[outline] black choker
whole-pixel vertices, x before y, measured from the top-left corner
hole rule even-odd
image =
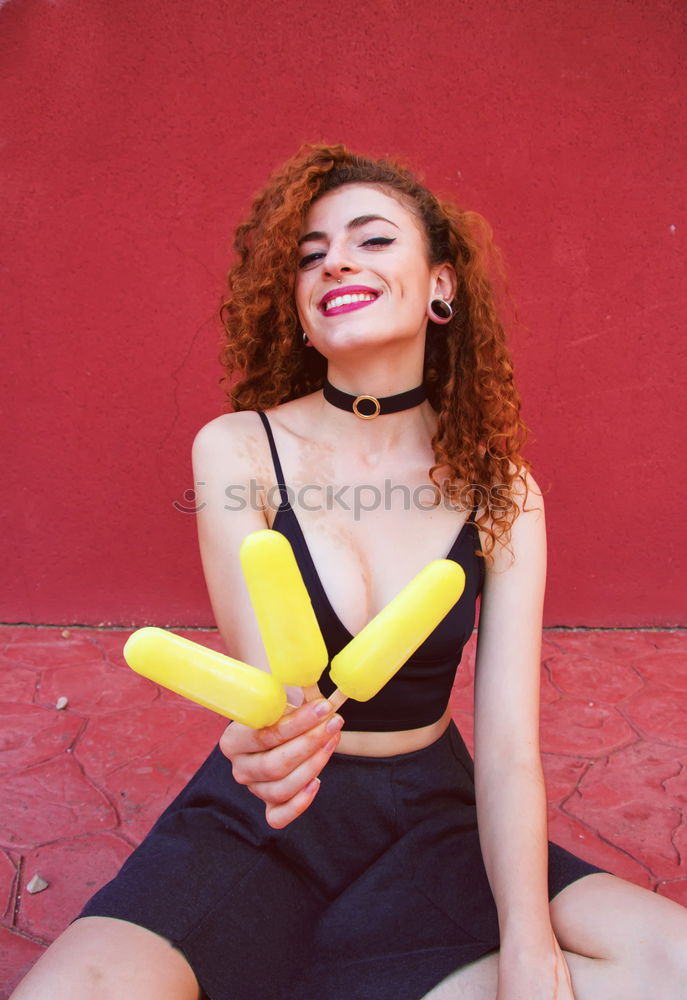
[[[331,404],[342,409],[353,413],[362,419],[369,420],[381,415],[398,412],[417,406],[427,398],[423,384],[413,389],[391,396],[379,398],[369,395],[355,395],[344,392],[336,388],[325,378],[323,389],[324,398]]]

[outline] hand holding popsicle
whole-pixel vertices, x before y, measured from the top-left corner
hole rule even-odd
[[[231,762],[233,777],[264,802],[266,820],[270,826],[279,829],[289,824],[308,808],[319,789],[319,775],[338,745],[343,720],[340,716],[332,714],[332,708],[328,701],[320,700],[305,702],[298,709],[283,716],[274,726],[260,730],[253,730],[235,723],[228,727],[220,741],[220,749]]]
[[[296,736],[276,749],[277,730],[293,730],[308,720],[308,712],[342,704],[348,695],[362,701],[373,697],[409,658],[459,599],[464,589],[465,577],[462,567],[451,560],[436,560],[425,567],[332,661],[331,673],[339,689],[325,702],[307,703],[293,715],[283,718],[269,736],[263,732],[259,740],[267,739],[268,753],[255,753],[255,734],[243,734],[233,725],[227,732],[220,747],[232,761],[236,778],[267,803],[266,817],[271,826],[285,826],[308,808],[320,784],[314,780],[338,744],[339,715],[306,732],[299,730]],[[287,539],[267,529],[245,539],[241,554],[242,564],[272,669],[277,670],[285,683],[314,685],[324,667],[319,627]],[[310,653],[300,665],[300,636]],[[280,635],[287,634],[292,629],[290,644],[283,648],[279,643]],[[323,747],[317,740],[329,731],[334,735]],[[272,550],[279,557],[272,564],[267,556]],[[304,632],[292,627],[303,621]],[[274,780],[264,780],[266,774]]]
[[[284,826],[307,808],[318,789],[317,776],[338,743],[341,717],[331,715],[349,696],[363,702],[375,696],[423,642],[461,596],[466,581],[462,567],[450,560],[436,560],[428,564],[380,613],[331,660],[331,675],[338,687],[328,701],[319,700],[317,681],[328,660],[328,653],[288,540],[277,532],[267,529],[248,534],[241,547],[241,562],[272,672],[268,673],[160,629],[144,628],[134,633],[125,644],[125,658],[133,669],[181,694],[235,720],[219,743],[224,754],[231,760],[235,778],[266,802],[268,823],[276,827]],[[285,716],[286,695],[280,683],[306,687],[306,704]]]
[[[162,629],[144,628],[132,633],[124,647],[125,658],[132,669],[182,695],[234,720],[220,740],[221,751],[231,760],[234,777],[265,802],[267,823],[276,828],[285,826],[307,808],[319,789],[317,777],[338,744],[342,718],[333,714],[332,706],[321,698],[285,715],[286,695],[278,681],[270,674]]]

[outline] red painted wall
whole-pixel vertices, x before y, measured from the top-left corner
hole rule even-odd
[[[527,454],[548,494],[549,570],[546,625],[628,626],[685,624],[684,434],[684,233],[684,23],[681,0],[530,0],[526,3],[386,0],[344,9],[311,3],[154,0],[6,0],[0,7],[2,151],[4,413],[3,620],[38,623],[207,624],[212,621],[197,554],[194,519],[172,506],[192,484],[190,445],[198,427],[222,410],[215,313],[228,263],[232,230],[271,169],[306,140],[343,141],[362,151],[397,153],[423,169],[430,185],[488,216],[503,249],[526,330],[513,335],[516,372],[532,434]]]

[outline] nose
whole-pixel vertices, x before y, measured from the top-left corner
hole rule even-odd
[[[332,242],[324,260],[324,272],[326,276],[330,276],[334,278],[338,278],[356,271],[357,269],[344,248]]]

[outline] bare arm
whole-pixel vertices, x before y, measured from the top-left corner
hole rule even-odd
[[[269,526],[263,511],[251,496],[251,484],[261,479],[257,460],[261,451],[254,413],[232,413],[216,418],[197,432],[192,453],[194,480],[203,485],[197,519],[200,553],[207,587],[217,626],[231,656],[267,671],[269,667],[238,556],[241,543],[248,533]],[[284,827],[306,809],[319,789],[317,777],[338,742],[341,717],[334,716],[336,728],[332,729],[332,709],[328,702],[321,700],[300,707],[269,728],[256,731],[232,722],[219,742],[223,753],[231,760],[234,778],[266,802],[266,817],[271,826]]]
[[[475,769],[479,832],[484,861],[498,910],[501,944],[498,1000],[524,997],[572,998],[569,983],[562,981],[566,970],[551,928],[548,901],[548,853],[545,788],[539,745],[539,699],[542,621],[546,574],[546,537],[544,504],[535,480],[528,475],[527,511],[523,511],[524,487],[520,484],[517,500],[521,511],[513,526],[509,552],[498,542],[493,566],[487,569],[482,599],[476,658],[475,705]]]
[[[192,452],[194,480],[203,485],[198,498],[197,526],[200,554],[209,596],[218,628],[230,655],[268,671],[268,664],[239,561],[239,550],[244,537],[250,532],[268,527],[265,514],[250,498],[250,483],[260,480],[260,470],[256,468],[257,435],[252,423],[255,414],[234,413],[220,416],[203,427],[195,437]]]

